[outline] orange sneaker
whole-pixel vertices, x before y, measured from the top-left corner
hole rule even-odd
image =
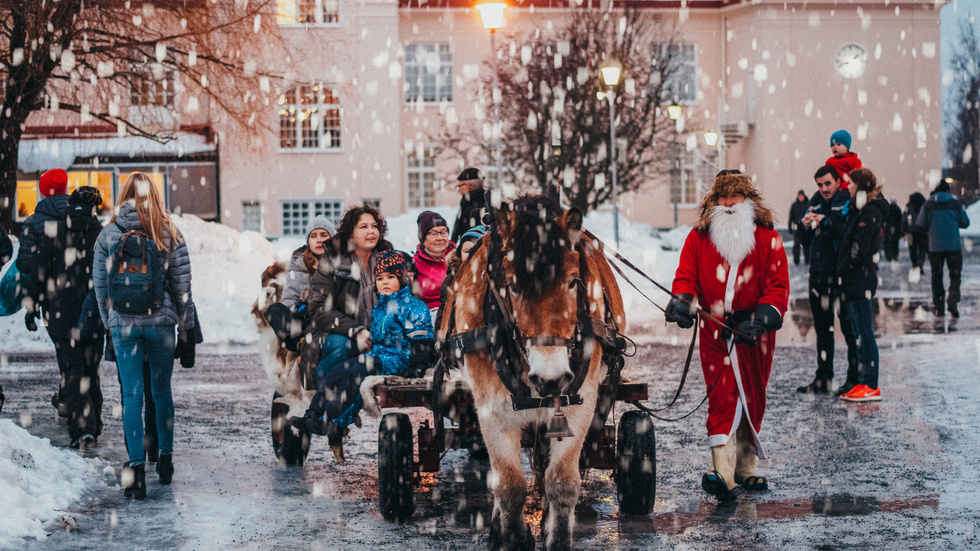
[[[881,397],[880,388],[872,389],[866,385],[857,385],[850,392],[841,395],[841,399],[845,401],[859,402],[880,401]]]

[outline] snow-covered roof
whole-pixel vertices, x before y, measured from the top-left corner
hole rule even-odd
[[[107,156],[172,155],[181,156],[196,153],[215,151],[215,145],[208,142],[203,135],[188,133],[178,133],[175,140],[165,143],[160,143],[146,138],[134,136],[85,139],[74,139],[66,138],[52,139],[22,140],[19,146],[18,169],[23,172],[39,172],[56,168],[69,169],[79,157]]]

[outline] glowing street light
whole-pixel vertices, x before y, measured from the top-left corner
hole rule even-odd
[[[502,155],[501,134],[499,115],[499,91],[497,50],[495,40],[496,30],[504,26],[504,14],[507,4],[496,0],[489,0],[478,3],[475,7],[479,10],[484,27],[490,31],[490,35],[492,58],[493,82],[492,94],[494,106],[494,124],[493,128],[495,136],[494,144],[498,194],[502,194],[502,176],[501,159]]]
[[[616,156],[615,120],[615,88],[618,84],[622,73],[622,65],[616,60],[607,58],[599,69],[603,83],[609,88],[605,96],[609,99],[610,121],[610,162],[613,198],[613,211],[614,239],[618,249],[620,245],[619,230],[617,169]]]

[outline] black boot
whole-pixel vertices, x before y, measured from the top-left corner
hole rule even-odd
[[[161,485],[167,485],[171,484],[174,472],[174,468],[172,460],[172,454],[160,454],[158,462],[156,466],[156,471],[159,476],[159,481]]]
[[[130,467],[129,463],[126,463],[123,470],[122,481],[124,485],[127,481],[127,478],[132,477],[129,481],[129,485],[125,487],[124,496],[131,499],[143,500],[146,496],[145,471],[145,466],[142,464]]]
[[[826,394],[830,392],[830,381],[826,379],[816,378],[807,385],[798,387],[796,392],[810,394]]]
[[[312,410],[308,410],[303,417],[290,417],[287,421],[289,425],[300,430],[307,431],[313,434],[324,436],[335,436],[341,433],[340,429],[334,423]]]
[[[840,386],[837,390],[833,391],[835,396],[840,396],[849,392],[857,385],[857,381],[851,380],[852,379],[847,379],[844,384]]]

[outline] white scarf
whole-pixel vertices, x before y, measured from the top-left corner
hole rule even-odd
[[[711,208],[709,216],[709,235],[712,242],[731,267],[738,266],[753,249],[755,245],[755,205],[752,200],[746,199],[742,202],[731,207],[717,206]]]

